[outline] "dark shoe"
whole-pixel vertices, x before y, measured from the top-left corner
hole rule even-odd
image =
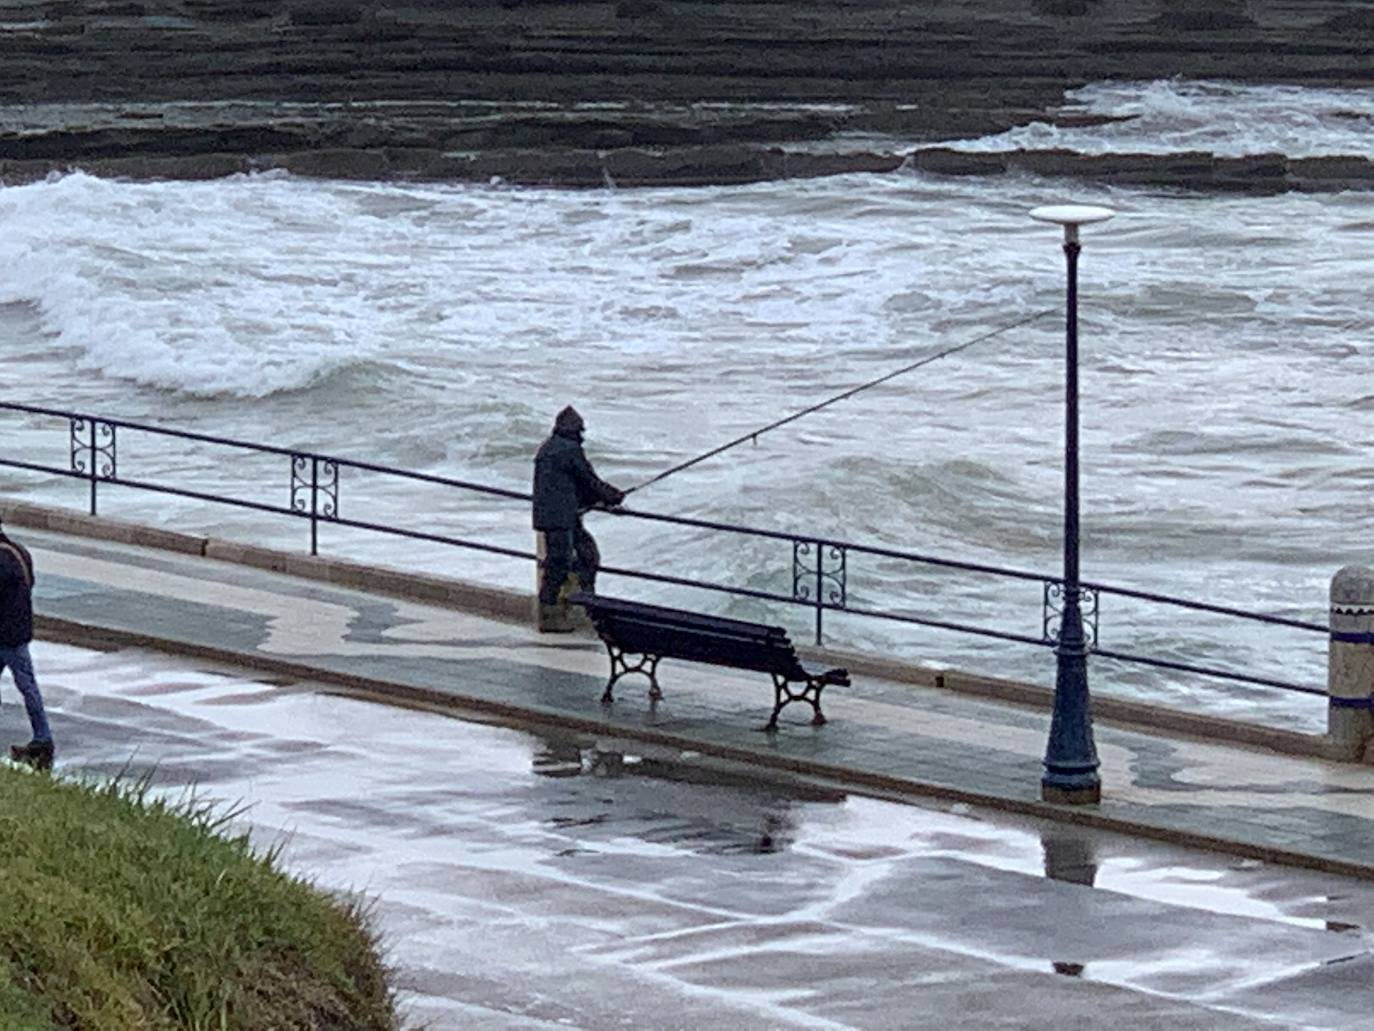
[[[52,742],[42,742],[32,741],[26,745],[11,745],[10,750],[10,756],[13,761],[28,764],[39,770],[50,770],[52,766],[54,757],[54,747]]]

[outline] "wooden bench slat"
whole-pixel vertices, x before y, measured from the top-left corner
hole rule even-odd
[[[787,630],[782,627],[765,625],[737,619],[695,613],[690,611],[602,596],[576,592],[567,599],[574,604],[585,605],[587,599],[595,599],[596,608],[605,612],[630,614],[637,618],[647,619],[656,616],[676,625],[687,624],[718,628],[723,631],[734,628],[741,632],[760,632],[768,636],[787,638]]]

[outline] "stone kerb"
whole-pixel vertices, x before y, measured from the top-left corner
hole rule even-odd
[[[27,503],[0,499],[0,522],[14,526],[92,537],[121,543],[154,548],[190,555],[205,555],[206,537],[121,521]]]
[[[1355,759],[1368,758],[1367,750],[1374,735],[1374,569],[1355,564],[1339,569],[1332,579],[1330,591],[1330,631],[1328,681],[1328,733],[1344,758]]]

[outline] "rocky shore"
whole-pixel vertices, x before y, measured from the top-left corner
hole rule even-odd
[[[474,0],[402,4],[313,0],[0,0],[0,180],[13,184],[67,168],[135,178],[202,178],[277,167],[305,175],[586,185],[703,184],[894,169],[906,162],[942,174],[994,174],[1011,169],[1137,184],[1261,192],[1363,188],[1374,183],[1374,164],[1362,158],[1289,160],[1280,155],[1220,160],[1208,154],[1082,156],[1066,151],[966,153],[933,144],[1029,123],[1073,118],[1060,109],[1065,90],[1099,79],[1201,78],[1336,85],[1369,84],[1374,12],[1364,3],[1311,0],[928,0],[797,0]]]

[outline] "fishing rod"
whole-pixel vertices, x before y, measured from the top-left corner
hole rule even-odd
[[[959,344],[854,387],[821,402],[798,411],[675,466],[625,491],[626,496],[642,489],[750,440],[756,441],[758,436],[813,413],[938,360],[1054,313],[1059,309],[1045,309],[998,327]]]

